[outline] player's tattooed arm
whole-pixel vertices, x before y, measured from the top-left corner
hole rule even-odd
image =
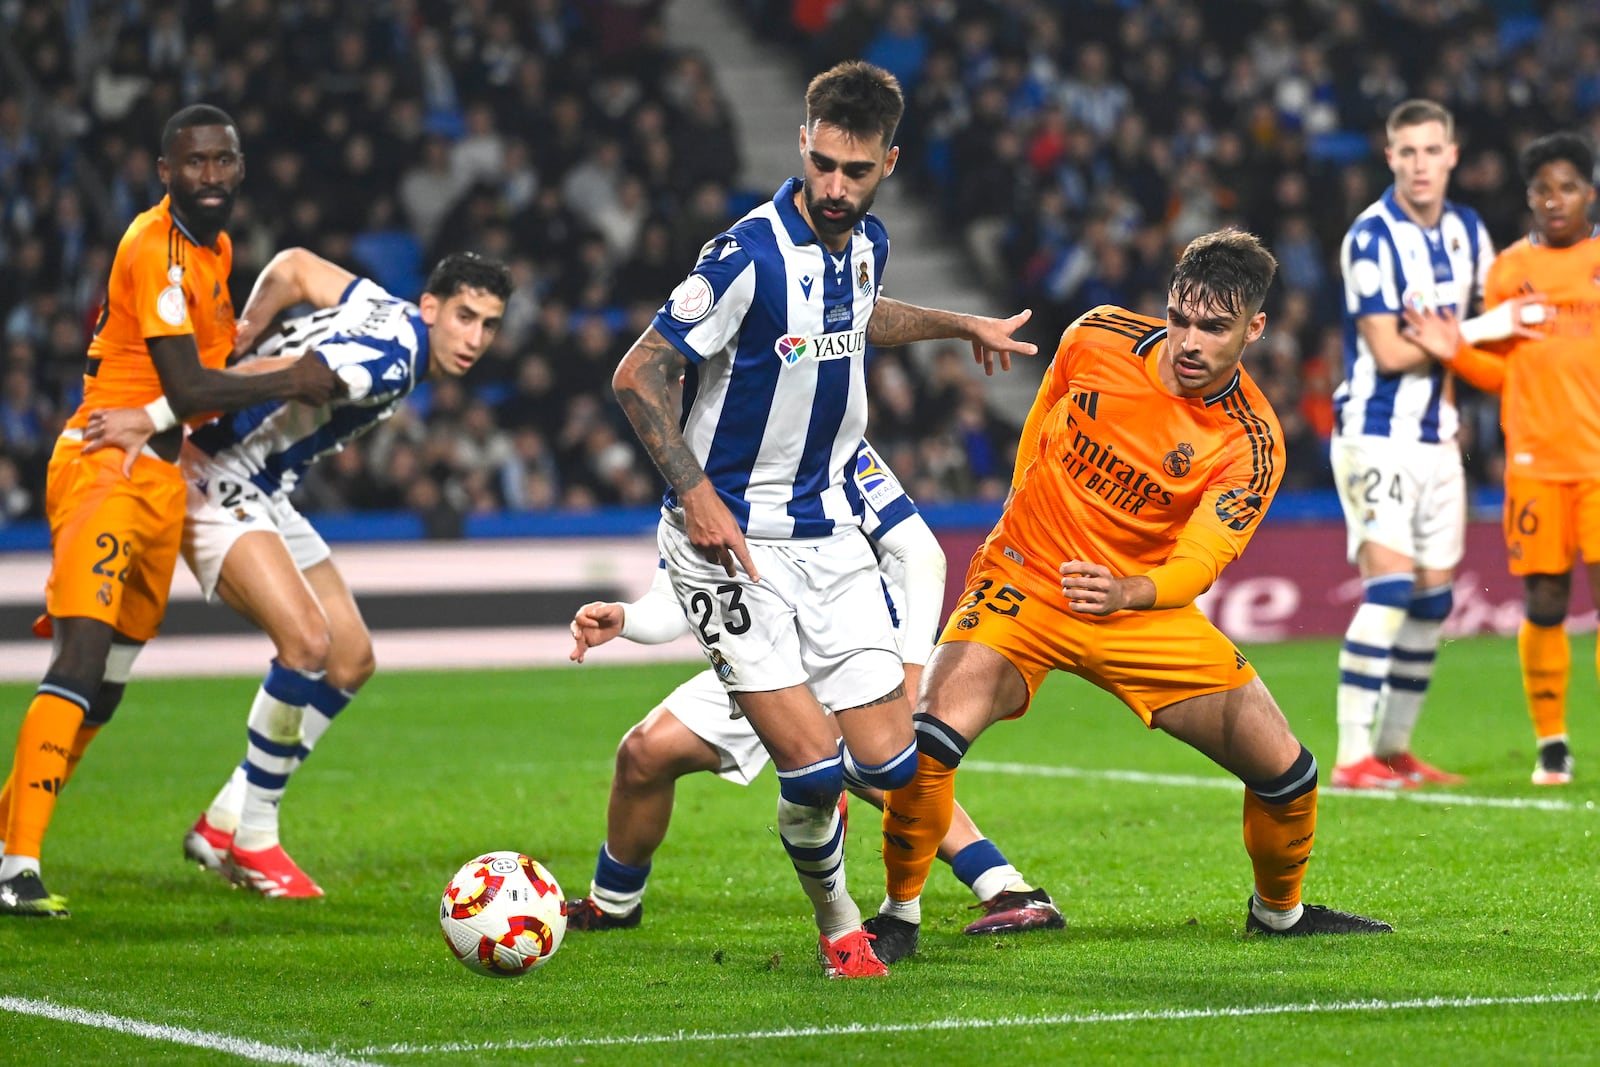
[[[677,384],[687,364],[686,358],[651,326],[637,340],[618,366],[613,378],[613,387],[619,402],[644,447],[668,483],[681,495],[705,480],[706,475],[682,436],[678,418]]]
[[[868,324],[867,339],[874,345],[891,346],[939,338],[967,339],[971,344],[975,361],[984,366],[986,373],[992,373],[995,362],[999,362],[1001,369],[1009,369],[1011,354],[1037,354],[1037,345],[1016,339],[1013,335],[1031,316],[1029,309],[1006,319],[956,313],[911,305],[888,298],[879,298]]]

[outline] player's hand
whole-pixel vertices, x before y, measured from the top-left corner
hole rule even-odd
[[[296,360],[287,370],[293,387],[292,398],[314,406],[321,406],[332,400],[346,395],[346,385],[329,366],[314,354],[309,354]]]
[[[582,663],[588,650],[603,644],[620,635],[625,615],[624,605],[617,602],[590,602],[579,608],[569,628],[576,645],[568,657],[572,662]]]
[[[1078,560],[1064,562],[1060,567],[1062,591],[1071,610],[1097,616],[1107,616],[1125,607],[1122,581],[1103,565]]]
[[[708,562],[722,567],[730,578],[736,576],[735,563],[740,564],[752,582],[761,581],[752,561],[742,530],[709,481],[705,480],[680,496],[685,516],[686,532],[692,546]]]
[[[99,409],[91,413],[85,430],[83,454],[87,455],[106,448],[123,449],[125,456],[122,471],[125,477],[131,477],[131,472],[144,445],[155,432],[155,426],[148,413],[142,408]]]
[[[270,323],[263,323],[259,325],[247,319],[239,319],[236,323],[236,332],[234,345],[229,360],[230,364],[252,351],[259,340],[264,329]]]
[[[1447,364],[1453,360],[1463,343],[1459,322],[1453,310],[1446,308],[1435,310],[1418,310],[1407,305],[1402,312],[1403,324],[1402,333],[1425,351],[1430,357]]]
[[[1013,338],[1013,334],[1031,319],[1031,309],[1027,309],[1004,320],[981,316],[970,316],[972,349],[975,362],[983,366],[986,375],[993,375],[996,360],[1001,370],[1010,371],[1012,354],[1033,355],[1038,351],[1037,345]]]

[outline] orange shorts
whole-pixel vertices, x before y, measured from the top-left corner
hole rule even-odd
[[[1071,611],[1059,591],[1024,593],[1013,573],[990,562],[974,563],[962,601],[946,624],[940,642],[973,641],[993,649],[1017,667],[1028,687],[1029,703],[1050,670],[1060,670],[1080,676],[1119,698],[1149,726],[1154,712],[1185,699],[1240,687],[1255,678],[1257,673],[1235,646],[1194,605],[1158,611],[1128,611],[1101,618]],[[1026,704],[1011,717],[1026,713]]]
[[[57,441],[48,470],[46,505],[52,540],[52,569],[46,588],[46,606],[50,617],[90,617],[107,623],[120,633],[139,642],[155,637],[164,615],[182,539],[186,486],[177,467],[146,454],[139,457],[129,478],[122,475],[123,451],[111,449],[84,456],[81,441],[64,435]]]
[[[1600,563],[1600,480],[1565,482],[1543,481],[1506,474],[1506,494],[1503,524],[1510,573],[1519,576],[1569,573],[1580,552],[1586,563]]]

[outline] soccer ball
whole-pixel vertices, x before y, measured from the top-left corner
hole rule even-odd
[[[457,959],[472,972],[497,977],[516,977],[544,964],[559,948],[567,926],[565,897],[552,875],[538,862],[513,850],[484,853],[461,867],[445,888],[440,907],[440,921],[444,939]]]

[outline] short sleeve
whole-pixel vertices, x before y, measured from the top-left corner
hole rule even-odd
[[[732,234],[723,234],[706,246],[693,272],[674,289],[653,320],[652,326],[692,362],[703,362],[725,351],[739,331],[754,300],[756,269],[749,253]]]
[[[916,506],[890,468],[867,442],[863,441],[857,454],[854,479],[866,506],[866,514],[863,524],[863,533],[876,541],[906,519],[918,514]]]
[[[189,311],[189,300],[184,288],[185,269],[172,261],[170,234],[156,227],[145,229],[133,250],[127,270],[126,306],[136,320],[140,336],[146,338],[193,335],[195,330]]]
[[[1392,238],[1384,221],[1376,217],[1368,217],[1357,221],[1348,233],[1341,251],[1341,267],[1347,312],[1356,317],[1374,314],[1399,314],[1401,310],[1401,288],[1397,276],[1397,264]]]

